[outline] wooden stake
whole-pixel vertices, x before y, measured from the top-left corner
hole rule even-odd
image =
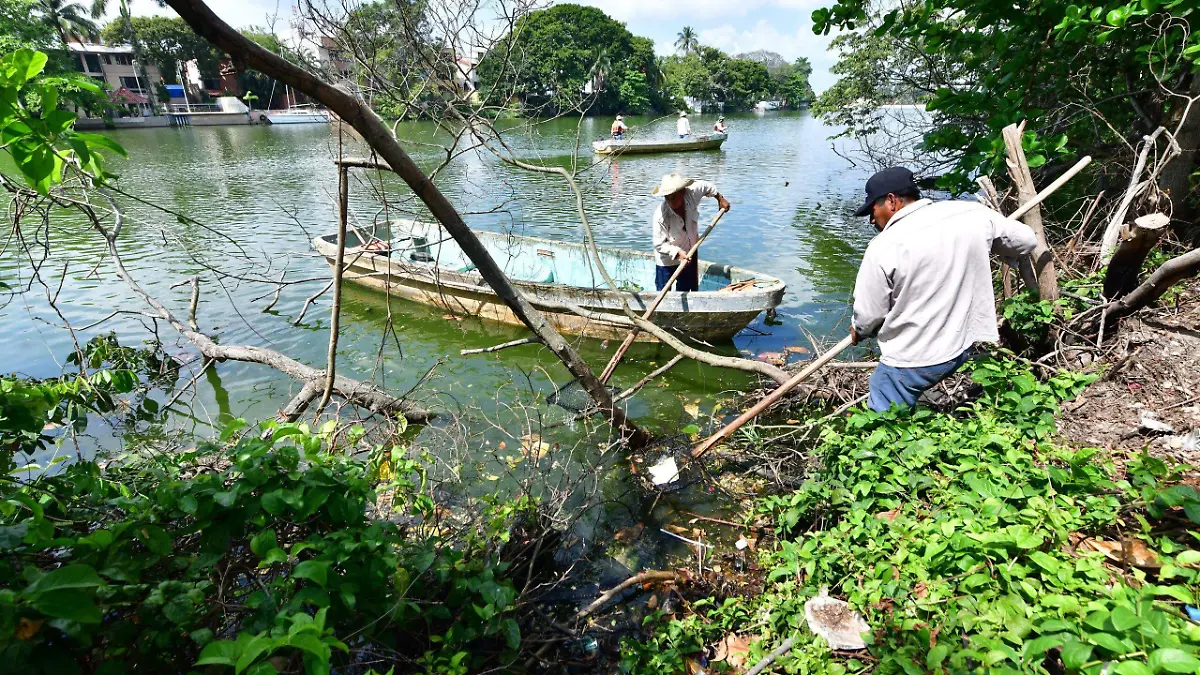
[[[848,336],[827,351],[819,358],[796,375],[781,385],[732,422],[697,445],[691,452],[691,459],[697,458],[706,452],[746,423],[753,419],[780,399],[786,394],[819,370],[840,353],[851,346],[852,338]]]
[[[1040,299],[1052,301],[1057,300],[1059,295],[1056,272],[1052,253],[1047,243],[1037,198],[1037,193],[1029,167],[1022,146],[1024,123],[1020,125],[1009,125],[1003,129],[1003,135],[1007,149],[1009,173],[1018,189],[1019,201],[1023,204],[1033,204],[1027,210],[1017,209],[1022,221],[1032,229],[1037,239],[1037,244],[1032,255],[1033,265],[1037,276]]]
[[[715,227],[727,210],[720,210],[705,231],[687,253],[689,263],[683,263],[679,264],[667,283],[641,317],[644,320],[648,320],[669,292],[680,275],[697,253],[700,246]],[[606,383],[613,373],[626,352],[636,339],[640,329],[635,327],[630,332],[605,368],[600,377],[600,383]]]

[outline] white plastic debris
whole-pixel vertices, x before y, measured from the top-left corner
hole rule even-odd
[[[663,485],[671,483],[679,479],[679,469],[673,457],[667,456],[660,460],[648,469],[654,485]]]
[[[1170,434],[1174,433],[1174,428],[1170,425],[1162,422],[1157,419],[1154,413],[1147,411],[1143,411],[1140,416],[1138,431],[1142,433],[1149,433]]]
[[[749,543],[743,535],[735,544],[736,549],[741,550],[746,549],[749,545]]]
[[[810,629],[817,635],[825,639],[833,650],[861,650],[867,647],[861,635],[870,630],[862,615],[855,611],[844,601],[829,597],[827,588],[821,588],[820,595],[806,602],[804,610],[806,621]]]

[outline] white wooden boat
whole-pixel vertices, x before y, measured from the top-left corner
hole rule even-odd
[[[264,111],[260,116],[272,124],[297,124],[320,123],[330,123],[330,118],[327,112],[311,106],[293,106],[285,110]]]
[[[615,140],[611,139],[593,142],[592,146],[595,153],[604,155],[611,154],[659,153],[718,149],[727,138],[727,134],[721,133],[704,134],[682,139],[648,140],[637,139]]]
[[[639,314],[655,300],[655,258],[650,253],[604,248],[599,249],[603,262],[620,289],[608,289],[583,244],[478,231],[477,235],[512,281],[560,332],[599,338],[623,338],[628,332],[627,326],[587,319],[562,308],[565,303],[596,312],[622,314],[621,297]],[[344,279],[461,315],[477,316],[520,326],[521,322],[486,283],[455,242],[440,225],[407,220],[378,223],[372,230],[349,229],[344,262]],[[731,339],[761,313],[778,307],[786,288],[784,281],[761,273],[712,262],[699,261],[700,291],[684,293],[670,292],[654,313],[654,322],[686,338],[719,341]],[[336,259],[336,233],[315,238],[314,246],[333,265]],[[639,340],[654,341],[653,336],[641,332]]]

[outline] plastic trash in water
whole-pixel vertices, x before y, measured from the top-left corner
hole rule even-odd
[[[674,457],[667,456],[659,461],[649,468],[649,471],[653,484],[657,486],[671,483],[679,479],[679,469]]]

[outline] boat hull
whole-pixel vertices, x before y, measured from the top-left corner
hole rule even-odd
[[[330,118],[323,113],[282,114],[276,113],[264,113],[263,115],[269,123],[274,125],[295,124],[330,123]]]
[[[615,154],[621,155],[693,151],[719,149],[728,135],[716,133],[709,136],[696,137],[687,139],[653,140],[611,140],[597,141],[592,144],[594,153],[602,155]]]
[[[415,263],[399,250],[390,255],[362,250],[360,233],[348,233],[348,244],[344,261],[344,279],[455,314],[478,317],[515,325],[524,325],[476,272],[439,266],[436,261]],[[511,246],[532,247],[541,255],[552,252],[571,265],[587,260],[586,248],[578,244],[484,232],[477,232],[517,287],[560,333],[603,339],[622,339],[629,333],[629,326],[586,318],[563,308],[569,304],[592,312],[622,315],[621,299],[625,300],[633,311],[641,315],[658,294],[651,289],[613,291],[552,283],[540,283],[513,278],[523,264],[519,258],[506,261],[496,251],[513,250]],[[713,290],[685,293],[669,292],[654,314],[654,322],[682,337],[708,341],[729,341],[764,311],[778,306],[786,288],[783,282],[770,276],[701,260],[700,271],[709,286],[726,278],[738,281],[756,280],[751,288],[730,292]],[[619,279],[623,269],[653,267],[653,258],[644,253],[601,248],[608,271]],[[334,266],[336,257],[336,236],[328,235],[314,239],[315,248]],[[653,335],[640,332],[639,341],[655,342]],[[436,230],[443,240],[449,239],[439,227],[419,225]]]

